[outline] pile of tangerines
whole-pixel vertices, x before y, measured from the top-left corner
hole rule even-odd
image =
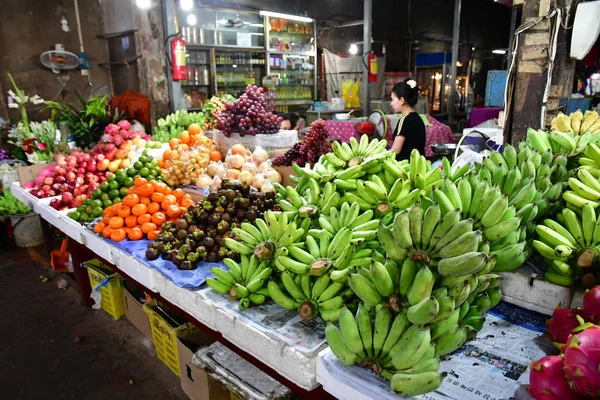
[[[164,182],[156,181],[149,181],[144,178],[136,178],[133,186],[129,188],[128,193],[120,202],[106,208],[103,212],[103,219],[95,225],[93,231],[105,237],[117,242],[127,239],[134,241],[144,239],[155,240],[159,235],[161,226],[167,221],[177,221],[186,211],[188,207],[194,203],[189,194],[185,194],[182,189],[170,189]]]

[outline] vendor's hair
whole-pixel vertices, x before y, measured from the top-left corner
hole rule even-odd
[[[299,119],[299,117],[297,114],[293,113],[287,113],[289,114],[285,114],[282,116],[283,120],[288,120],[290,121],[291,129],[294,129]]]
[[[392,91],[398,99],[403,97],[408,105],[412,107],[417,104],[418,100],[419,87],[416,84],[414,88],[412,88],[406,83],[412,79],[408,78],[402,82],[398,83],[393,87]]]

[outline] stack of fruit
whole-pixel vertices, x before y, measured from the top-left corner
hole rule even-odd
[[[188,127],[193,124],[198,125],[199,129],[204,123],[206,119],[204,112],[189,112],[185,110],[177,110],[176,112],[158,120],[151,139],[164,143],[168,143],[172,138],[179,138],[182,132],[189,129]]]
[[[204,123],[201,128],[206,131],[211,131],[215,129],[215,123],[217,115],[222,111],[226,103],[230,103],[235,101],[235,98],[229,94],[223,94],[221,97],[213,96],[208,103],[204,103],[203,111],[205,115]]]
[[[251,85],[248,85],[245,93],[232,103],[226,103],[222,111],[215,116],[217,129],[221,130],[225,136],[230,137],[233,132],[238,132],[240,136],[262,134],[274,134],[278,132],[281,124],[281,118],[266,110],[266,104],[264,96],[264,88]]]
[[[273,159],[273,166],[291,166],[296,164],[302,167],[306,165],[312,166],[318,161],[320,157],[332,151],[331,145],[328,140],[329,134],[325,124],[325,120],[317,120],[312,123],[308,132],[306,133],[304,141],[293,145],[291,149],[284,154]]]
[[[561,356],[548,356],[531,363],[528,392],[535,400],[558,399],[564,400],[597,399],[600,392],[600,361],[597,356],[600,352],[600,327],[594,324],[600,323],[600,285],[584,294],[583,309],[556,309],[547,327],[547,333],[561,351]]]
[[[250,187],[226,181],[222,189],[211,191],[202,202],[195,204],[177,220],[165,225],[153,244],[149,245],[146,256],[150,260],[154,260],[161,256],[172,261],[180,269],[195,269],[198,261],[205,261],[213,262],[222,260],[226,257],[232,258],[235,254],[224,246],[225,241],[232,236],[231,230],[246,221],[254,222],[257,218],[261,218],[266,210],[274,209],[274,194],[264,194],[254,191]]]
[[[94,217],[104,216],[102,220],[95,225],[93,231],[116,242],[129,238],[129,240],[140,240],[146,238],[154,240],[158,237],[161,227],[168,221],[176,221],[193,203],[190,195],[186,195],[181,189],[171,190],[165,183],[157,181],[149,181],[144,178],[136,178],[133,186],[123,191],[125,195],[121,202],[117,202],[96,214],[97,209],[94,209]]]

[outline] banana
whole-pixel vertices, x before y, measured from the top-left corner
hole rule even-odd
[[[231,285],[229,285],[223,282],[213,278],[209,277],[205,279],[207,284],[211,289],[223,294],[228,294],[230,293]]]
[[[484,180],[477,183],[478,186],[472,187],[473,191],[473,197],[470,205],[468,217],[474,218],[485,195],[489,187],[487,181]]]
[[[431,338],[430,328],[419,329],[418,333],[408,340],[403,348],[395,354],[393,355],[392,362],[396,370],[401,370],[411,368],[419,361],[430,346]]]
[[[458,256],[446,259],[441,259],[438,264],[438,272],[443,276],[459,276],[474,273],[482,269],[487,261],[488,257],[486,254],[477,252],[470,252]]]
[[[419,325],[423,325],[429,323],[435,319],[438,314],[439,310],[439,304],[437,300],[434,296],[430,296],[419,303],[412,306],[408,308],[407,313],[407,317],[411,323]]]
[[[393,232],[396,245],[402,249],[412,249],[413,245],[412,237],[409,229],[410,223],[409,214],[409,210],[404,210],[395,215],[393,226]]]
[[[570,233],[581,246],[585,246],[585,242],[582,225],[577,215],[572,210],[568,209],[563,209],[562,215],[564,216],[565,224]]]
[[[431,295],[435,281],[433,274],[427,265],[425,265],[420,268],[416,274],[413,282],[407,294],[407,298],[410,305],[414,305],[419,303],[425,299],[431,296]],[[402,283],[402,274],[401,276],[401,285]]]
[[[536,228],[536,232],[541,239],[552,247],[560,245],[564,245],[568,247],[572,247],[572,246],[569,240],[553,230],[544,225],[538,225]]]
[[[398,287],[398,290],[401,296],[404,297],[408,294],[419,270],[419,264],[407,258],[402,265]]]
[[[322,303],[333,298],[343,289],[344,289],[345,285],[338,283],[332,282],[334,283],[330,283],[328,287],[324,290],[318,298],[312,297],[318,301],[316,302]]]
[[[371,265],[370,272],[372,279],[374,285],[380,294],[385,297],[391,296],[394,292],[395,288],[394,283],[385,266],[379,262],[374,261]]]
[[[373,339],[373,351],[374,357],[378,357],[381,353],[392,324],[392,314],[390,310],[382,306],[377,312],[375,317]]]
[[[469,214],[472,198],[472,189],[467,179],[462,179],[458,182],[457,186],[460,198],[462,211],[463,215],[467,215]]]
[[[458,326],[461,308],[454,309],[447,318],[440,321],[435,322],[430,326],[431,332],[431,336],[432,340],[434,340],[443,334],[454,328]]]
[[[394,345],[398,342],[409,327],[410,323],[405,313],[401,313],[396,315],[392,324],[390,330],[386,339],[379,357],[382,358],[387,356]]]
[[[484,212],[481,218],[481,224],[486,228],[497,224],[501,219],[504,213],[508,207],[508,197],[505,195],[501,195],[497,198],[491,204],[488,209]]]
[[[559,260],[566,261],[568,257],[564,257],[557,253],[554,249],[543,242],[537,240],[533,240],[532,245],[540,255],[547,259],[554,260]]]
[[[373,357],[373,334],[372,329],[371,316],[369,312],[362,303],[359,303],[358,308],[356,315],[356,320],[362,343],[363,350],[366,352],[369,357]]]
[[[577,207],[581,207],[585,204],[590,204],[593,208],[597,208],[600,204],[599,202],[590,200],[580,196],[574,192],[572,191],[565,191],[562,196],[564,200],[568,203],[573,205]]]
[[[279,287],[275,281],[269,281],[268,286],[269,296],[279,305],[285,309],[289,310],[293,310],[298,306],[298,302],[286,295]]]
[[[225,245],[230,249],[241,254],[242,255],[250,255],[254,253],[254,248],[247,245],[243,243],[237,241],[231,238],[225,238],[224,241]]]
[[[557,285],[562,286],[568,287],[572,285],[577,281],[577,277],[572,276],[568,276],[556,274],[550,272],[546,272],[544,275],[544,280]]]
[[[398,245],[394,237],[393,231],[389,228],[384,225],[385,224],[380,224],[379,226],[377,235],[382,248],[386,251],[388,257],[395,261],[403,261],[406,257],[408,252],[408,248],[403,248]]]
[[[460,222],[461,215],[460,210],[454,209],[443,216],[441,221],[435,229],[431,238],[430,243],[428,250],[431,250],[435,248],[441,238],[453,227]]]
[[[477,251],[482,238],[482,231],[471,231],[464,233],[453,241],[444,246],[439,252],[439,256],[442,258],[450,258],[455,257],[468,252],[472,252]]]
[[[453,206],[452,209],[457,208],[463,210],[463,207],[461,198],[460,193],[455,183],[450,180],[445,180],[442,186],[443,191],[451,202]]]
[[[573,177],[568,179],[568,183],[571,189],[578,195],[588,200],[596,201],[600,200],[600,193],[592,188],[587,186],[579,180]]]
[[[382,297],[373,284],[370,282],[363,276],[359,274],[354,273],[349,276],[348,283],[356,295],[364,302],[369,306],[376,306],[382,301]]]
[[[594,231],[596,225],[597,219],[595,211],[588,203],[582,207],[582,218],[581,218],[585,244],[589,246],[594,245],[593,241]]]
[[[392,390],[398,394],[407,397],[425,394],[433,391],[440,387],[444,378],[448,374],[429,371],[417,374],[407,374],[399,373],[392,375],[390,379]]]
[[[353,365],[357,362],[358,358],[357,354],[352,353],[344,343],[341,332],[336,326],[331,323],[328,323],[325,331],[327,342],[332,351],[340,361],[349,366]]]
[[[339,327],[342,339],[344,343],[351,352],[360,355],[364,358],[366,357],[363,350],[363,345],[360,336],[359,330],[355,319],[351,311],[347,307],[343,307],[339,315]]]
[[[436,339],[436,356],[442,356],[453,352],[460,347],[466,342],[467,338],[467,329],[464,325],[460,325],[459,327],[453,330],[449,330]]]
[[[520,217],[513,217],[506,220],[502,221],[497,224],[493,226],[488,227],[483,230],[484,235],[489,241],[493,242],[498,240],[502,238],[512,231],[517,229],[520,225],[522,218]]]
[[[439,368],[441,362],[439,358],[427,357],[426,353],[416,366],[403,370],[402,373],[408,375],[414,375],[426,372],[438,372]],[[433,345],[429,347],[431,348],[435,354],[435,346]]]
[[[459,222],[453,226],[447,231],[445,235],[440,238],[435,245],[433,249],[434,254],[438,252],[447,245],[465,233],[473,231],[473,219],[467,219]]]
[[[505,144],[503,152],[503,155],[506,162],[507,168],[510,169],[514,168],[517,164],[517,152],[515,148],[513,146],[509,144]]]
[[[423,213],[420,202],[416,202],[409,210],[409,216],[408,214],[409,221],[409,225],[410,233],[412,240],[413,246],[418,249],[421,247],[421,236],[423,220]]]
[[[446,214],[455,208],[453,204],[446,194],[440,189],[434,187],[432,190],[432,196],[434,201],[438,203],[442,214]]]
[[[524,241],[519,243],[509,246],[499,250],[490,252],[490,256],[496,256],[496,261],[497,265],[504,265],[509,263],[521,254],[524,250],[527,243]]]

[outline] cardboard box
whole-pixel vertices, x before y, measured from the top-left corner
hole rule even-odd
[[[152,339],[152,335],[148,315],[143,310],[142,304],[126,289],[124,289],[124,293],[126,313],[126,317],[132,325],[133,325],[140,331],[148,338]]]
[[[295,173],[292,167],[288,166],[277,166],[276,165],[275,170],[279,172],[282,177],[282,181],[281,183],[284,187],[289,186],[294,187],[297,185],[291,181],[289,177],[291,175],[295,175]]]
[[[21,186],[25,185],[26,183],[33,182],[35,178],[39,173],[41,171],[46,167],[46,164],[35,164],[30,166],[18,168],[17,173],[19,180]]]
[[[211,344],[214,340],[205,333],[201,331],[197,331],[178,339],[178,346],[181,380],[182,389],[191,400],[229,400],[230,396],[229,391],[219,382],[211,378],[202,370],[192,365],[192,359],[194,354],[198,348]]]

